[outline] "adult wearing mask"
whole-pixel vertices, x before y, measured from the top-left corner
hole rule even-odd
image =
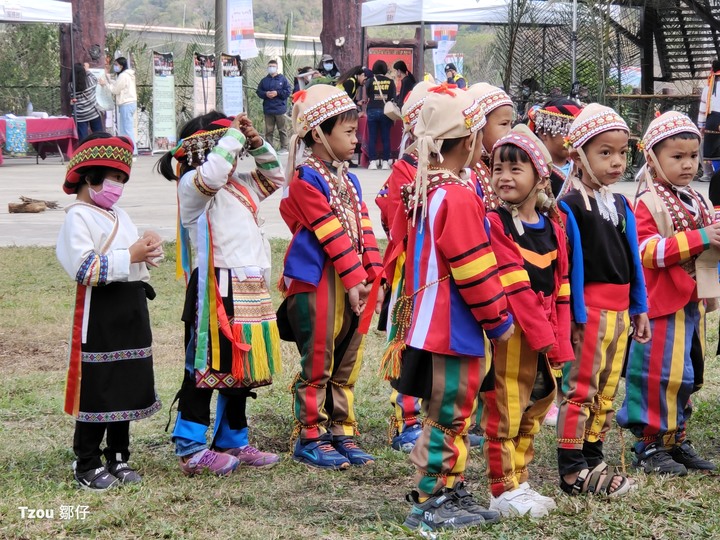
[[[104,131],[102,116],[96,102],[96,90],[98,82],[96,77],[89,70],[89,64],[75,63],[74,67],[75,89],[72,95],[71,103],[75,105],[75,117],[78,135],[78,140],[83,141],[91,131],[93,133]]]
[[[407,96],[417,83],[417,81],[414,76],[409,70],[405,62],[400,60],[395,62],[393,65],[398,77],[401,81],[401,85],[396,98],[396,103],[401,108],[401,110]]]
[[[324,54],[321,58],[321,61],[318,67],[318,70],[323,77],[335,79],[339,77],[341,73],[339,68],[336,64],[332,56],[328,54]]]
[[[454,63],[448,63],[445,67],[445,72],[447,79],[446,83],[455,85],[459,88],[466,88],[467,84],[463,76],[459,74],[457,69]]]
[[[115,97],[118,108],[118,135],[127,137],[132,140],[133,146],[134,158],[138,155],[137,144],[135,129],[135,115],[137,107],[137,96],[135,72],[128,67],[128,60],[124,57],[119,57],[112,63],[112,71],[117,75],[114,81],[109,79],[105,80],[102,79],[98,81],[101,86],[107,85],[108,88]]]
[[[291,87],[288,81],[278,70],[277,60],[269,60],[267,67],[268,74],[261,81],[255,93],[263,100],[263,106],[265,125],[265,134],[264,139],[273,146],[274,132],[277,126],[280,142],[280,153],[288,154],[288,140],[286,122],[287,102],[291,92]]]
[[[378,130],[380,133],[383,149],[381,169],[390,170],[390,161],[391,143],[390,134],[393,122],[384,112],[384,106],[386,101],[394,100],[396,96],[396,88],[394,82],[386,76],[388,68],[386,62],[377,59],[372,68],[373,77],[368,79],[366,83],[366,94],[368,101],[366,109],[367,113],[368,143],[368,155],[370,162],[368,167],[371,171],[378,169],[376,145]]]

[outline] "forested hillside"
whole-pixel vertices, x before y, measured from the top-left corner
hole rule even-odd
[[[106,22],[196,28],[214,24],[214,0],[106,0]],[[303,35],[319,35],[322,28],[322,0],[265,0],[253,2],[256,32],[284,33],[288,15],[293,12],[293,33]]]

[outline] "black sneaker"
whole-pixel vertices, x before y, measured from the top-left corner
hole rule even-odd
[[[671,449],[670,454],[673,460],[683,465],[688,469],[705,470],[715,470],[715,465],[711,462],[700,457],[692,445],[689,441],[685,441],[680,445],[675,446]]]
[[[676,462],[667,450],[657,442],[647,445],[644,451],[635,455],[633,459],[633,464],[636,468],[644,470],[645,473],[650,474],[654,473],[675,476],[683,476],[687,475],[687,468],[683,464]]]
[[[474,514],[460,508],[450,494],[442,492],[430,497],[427,501],[420,503],[418,491],[412,491],[407,497],[408,501],[413,503],[412,510],[402,525],[412,530],[429,531],[450,528],[459,528],[485,524],[485,519],[480,515]]]
[[[80,473],[77,472],[77,462],[73,462],[72,466],[74,477],[82,489],[86,489],[96,491],[104,491],[113,487],[118,484],[118,479],[107,471],[106,467],[101,467]]]
[[[143,480],[141,476],[125,462],[110,462],[107,466],[109,473],[116,477],[121,484],[128,484],[139,483]]]
[[[470,493],[466,490],[464,482],[457,482],[452,489],[447,489],[446,493],[450,495],[458,507],[472,514],[478,515],[483,518],[485,523],[490,524],[500,521],[500,513],[486,508],[479,504]]]

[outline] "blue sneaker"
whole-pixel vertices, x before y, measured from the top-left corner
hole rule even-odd
[[[468,435],[470,446],[472,448],[482,448],[485,440],[483,435],[475,434],[470,432]]]
[[[393,449],[406,453],[410,453],[413,449],[422,431],[422,424],[414,424],[414,425],[407,427],[404,431],[393,437],[391,445]]]
[[[350,461],[338,452],[329,441],[323,440],[310,440],[304,443],[299,437],[296,442],[292,457],[294,460],[316,468],[330,470],[342,470],[350,467]]]
[[[333,447],[353,465],[362,465],[374,463],[375,459],[373,456],[363,451],[356,443],[352,437],[333,437]]]

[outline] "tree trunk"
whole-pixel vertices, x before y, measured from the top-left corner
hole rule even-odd
[[[361,5],[364,0],[323,0],[323,26],[320,37],[324,54],[331,54],[341,72],[361,63],[361,40],[362,36],[361,19]]]
[[[73,16],[73,25],[72,34],[69,23],[60,26],[61,87],[62,105],[62,114],[71,115],[70,94],[68,88],[72,85],[73,47],[74,49],[74,61],[81,63],[88,62],[93,68],[103,68],[105,63],[105,41],[104,0],[71,0]],[[71,44],[71,33],[73,42]]]

